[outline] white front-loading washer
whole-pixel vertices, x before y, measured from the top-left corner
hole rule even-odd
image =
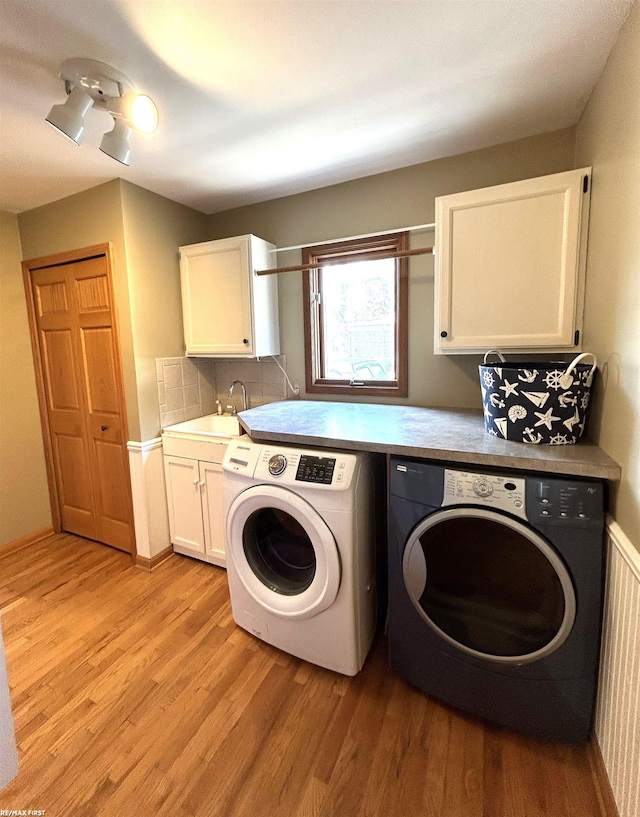
[[[233,615],[237,624],[262,640],[290,654],[342,674],[354,675],[362,668],[376,630],[376,570],[374,477],[370,454],[293,448],[276,444],[257,444],[243,437],[229,444],[223,463],[223,482],[227,567]]]

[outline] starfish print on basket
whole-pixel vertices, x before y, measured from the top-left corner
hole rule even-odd
[[[504,385],[500,386],[499,389],[505,391],[505,398],[510,396],[512,394],[518,396],[517,388],[519,384],[517,383],[509,383],[505,376]]]
[[[538,412],[532,412],[540,419],[534,424],[534,428],[544,424],[548,430],[552,430],[552,423],[556,421],[560,421],[561,418],[552,414],[553,410],[552,406],[548,411],[544,413]]]

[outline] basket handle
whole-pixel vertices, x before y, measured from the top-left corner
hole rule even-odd
[[[500,359],[502,363],[505,363],[506,361],[503,355],[497,350],[490,350],[485,353],[483,360],[483,365],[487,365],[487,357],[492,354],[493,354],[497,355]]]
[[[590,387],[592,383],[594,373],[597,366],[597,359],[595,355],[587,352],[578,355],[572,360],[564,374],[560,379],[559,383],[562,388],[567,389],[572,385],[573,381],[572,372],[580,361],[588,357],[593,358],[593,364],[586,381],[586,386]]]

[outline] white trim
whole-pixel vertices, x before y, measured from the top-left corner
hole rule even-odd
[[[132,452],[147,452],[162,447],[162,437],[158,437],[150,440],[141,442],[133,441],[127,441],[127,449]]]
[[[613,541],[620,553],[622,557],[634,574],[637,580],[640,582],[640,551],[637,550],[633,543],[620,526],[611,516],[607,516],[606,525],[606,529],[609,536]]]
[[[268,251],[271,253],[276,253],[300,249],[311,246],[323,246],[342,242],[376,237],[394,234],[400,232],[411,232],[426,231],[435,229],[435,223],[431,223],[406,227],[400,227],[390,230],[381,231],[327,240],[308,242],[304,244],[278,248]]]
[[[162,438],[158,437],[145,442],[131,441],[127,442],[131,480],[135,531],[138,556],[151,559],[171,546],[164,475]]]
[[[640,779],[637,772],[640,761],[640,643],[638,639],[640,616],[640,555],[631,540],[612,518],[608,517],[606,522],[607,550],[607,573],[604,606],[598,694],[594,728],[604,765],[620,817],[637,817],[640,800]]]

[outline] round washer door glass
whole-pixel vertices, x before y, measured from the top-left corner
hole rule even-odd
[[[575,592],[564,563],[549,544],[533,530],[511,518],[489,510],[457,508],[437,512],[423,520],[410,535],[403,558],[403,573],[406,588],[415,607],[425,621],[446,640],[464,652],[495,662],[519,664],[534,661],[550,654],[562,644],[570,632],[575,618]]]
[[[271,614],[286,618],[295,617],[302,618],[316,615],[331,605],[335,600],[340,586],[341,572],[339,553],[334,537],[326,522],[306,500],[284,487],[267,485],[255,485],[245,490],[236,497],[228,510],[226,524],[228,566],[254,600]]]
[[[243,547],[246,558],[257,577],[272,591],[286,595],[294,595],[304,592],[311,584],[315,575],[317,562],[314,547],[306,530],[291,514],[283,510],[271,507],[266,507],[255,511],[247,518],[243,531]]]

